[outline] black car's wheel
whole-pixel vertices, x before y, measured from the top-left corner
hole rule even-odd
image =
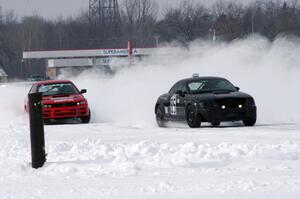
[[[254,126],[256,122],[256,118],[248,120],[243,120],[244,125],[247,126]]]
[[[157,106],[156,110],[155,108],[156,121],[158,126],[161,127],[165,127],[165,124],[164,113],[161,107],[159,106]]]
[[[91,113],[89,109],[89,114],[86,116],[84,116],[80,118],[82,123],[89,123],[91,118]]]
[[[211,122],[211,124],[213,127],[217,127],[220,126],[221,122]]]
[[[186,110],[186,121],[190,128],[197,128],[201,126],[201,116],[198,114],[197,113],[194,107],[192,106],[188,106]]]

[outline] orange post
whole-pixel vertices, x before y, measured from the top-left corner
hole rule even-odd
[[[133,43],[130,39],[130,41],[128,41],[128,54],[130,65],[133,63]]]

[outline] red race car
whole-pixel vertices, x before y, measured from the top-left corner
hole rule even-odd
[[[89,123],[91,115],[87,99],[82,95],[88,91],[85,88],[80,91],[78,89],[71,81],[67,80],[49,80],[47,81],[43,81],[35,82],[30,89],[29,93],[33,93],[40,92],[43,94],[42,105],[43,103],[43,117],[46,122],[52,119],[79,118],[80,118],[83,123]],[[27,98],[25,102],[25,107],[24,107],[27,112],[29,111],[28,100]]]

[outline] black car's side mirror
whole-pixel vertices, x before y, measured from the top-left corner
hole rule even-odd
[[[239,87],[235,87],[235,88],[238,92],[240,89]]]
[[[79,92],[82,94],[87,93],[87,89],[83,89]]]

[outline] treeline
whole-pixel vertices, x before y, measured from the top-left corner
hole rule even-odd
[[[184,0],[179,6],[171,8],[161,8],[152,0],[119,0],[119,12],[112,18],[110,17],[100,20],[91,15],[88,10],[80,12],[76,17],[62,18],[58,18],[54,20],[49,20],[37,15],[19,18],[13,11],[0,11],[0,63],[4,68],[10,77],[16,77],[23,78],[33,73],[41,73],[44,69],[35,65],[43,63],[39,62],[26,67],[22,59],[23,50],[79,49],[88,48],[123,48],[127,46],[127,41],[131,39],[136,47],[153,47],[160,43],[175,41],[184,45],[198,38],[210,40],[216,37],[216,40],[229,41],[239,38],[242,38],[252,33],[258,33],[272,40],[279,34],[289,34],[300,35],[300,6],[298,0],[285,1],[275,0],[259,0],[251,4],[245,5],[240,4],[234,1],[228,2],[219,1],[210,8],[191,0]]]

